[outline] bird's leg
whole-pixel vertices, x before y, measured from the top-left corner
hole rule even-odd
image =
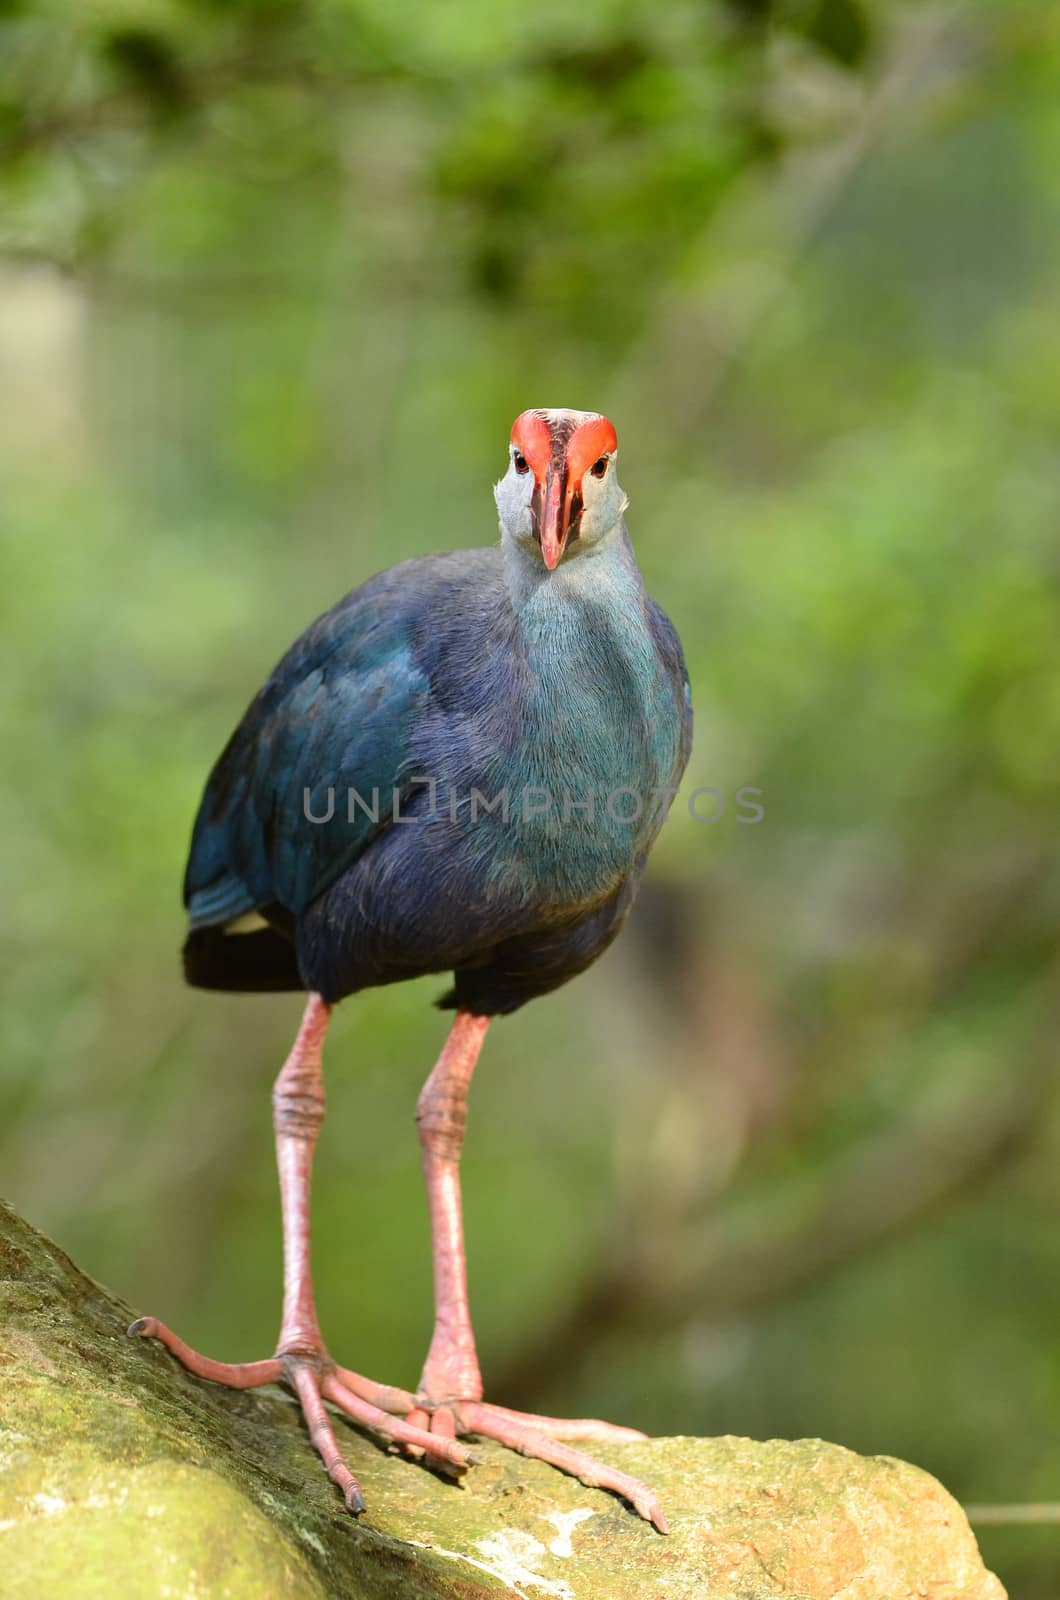
[[[667,1524],[649,1486],[561,1442],[566,1439],[630,1440],[644,1435],[595,1420],[570,1421],[535,1416],[484,1403],[468,1303],[459,1179],[468,1087],[490,1019],[458,1012],[444,1050],[419,1099],[418,1119],[430,1209],[435,1286],[435,1328],[418,1395],[376,1382],[335,1364],[324,1345],[317,1320],[310,1264],[310,1181],[312,1160],[325,1109],[320,1058],[331,1009],[319,995],[310,996],[297,1038],[273,1088],[273,1106],[284,1240],[284,1292],[280,1336],[273,1358],[249,1363],[225,1363],[200,1355],[162,1323],[148,1316],[134,1323],[129,1332],[157,1338],[195,1375],[240,1390],[283,1381],[297,1396],[314,1445],[351,1511],[364,1510],[364,1495],[339,1450],[325,1400],[388,1441],[460,1470],[476,1459],[457,1435],[478,1434],[550,1463],[588,1484],[618,1492],[663,1532]]]
[[[324,1346],[316,1314],[310,1263],[310,1179],[313,1154],[325,1110],[321,1061],[330,1008],[320,995],[311,994],[294,1044],[273,1088],[273,1114],[283,1222],[284,1289],[280,1336],[272,1359],[246,1363],[223,1363],[197,1353],[160,1321],[147,1316],[134,1322],[129,1332],[157,1338],[195,1375],[241,1390],[283,1380],[297,1395],[314,1445],[351,1511],[363,1511],[365,1502],[359,1484],[341,1456],[323,1399],[329,1399],[350,1417],[393,1442],[418,1449],[459,1469],[474,1461],[468,1449],[443,1433],[436,1436],[406,1420],[416,1407],[415,1398],[406,1391],[377,1383],[334,1363]]]
[[[483,1390],[469,1310],[459,1169],[466,1120],[468,1090],[490,1019],[458,1011],[444,1048],[422,1091],[417,1104],[417,1123],[429,1209],[434,1283],[434,1329],[420,1384],[424,1394],[440,1401],[447,1398],[481,1400]],[[444,1419],[434,1419],[444,1427]]]
[[[608,1488],[628,1499],[639,1513],[664,1533],[669,1531],[658,1500],[648,1485],[560,1441],[569,1439],[611,1441],[642,1440],[645,1434],[595,1419],[562,1419],[525,1413],[485,1402],[469,1308],[459,1169],[466,1119],[468,1090],[491,1018],[458,1011],[444,1048],[421,1093],[416,1110],[429,1209],[434,1281],[434,1329],[417,1396],[418,1408],[409,1414],[408,1421],[449,1438],[472,1433],[493,1439],[525,1455],[544,1460],[592,1487]]]
[[[323,1349],[316,1311],[310,1261],[310,1196],[312,1159],[326,1108],[322,1074],[322,1050],[331,1010],[319,995],[311,995],[295,1043],[276,1080],[272,1092],[273,1118],[282,1212],[284,1269],[283,1308],[276,1356],[316,1355]]]

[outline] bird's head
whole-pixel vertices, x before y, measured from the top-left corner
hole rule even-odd
[[[600,413],[545,408],[523,411],[511,429],[508,471],[494,488],[503,538],[523,547],[552,572],[564,558],[589,550],[618,525],[627,502],[616,476],[617,438],[613,424]]]

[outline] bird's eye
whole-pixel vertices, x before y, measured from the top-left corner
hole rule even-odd
[[[529,465],[524,455],[517,451],[514,454],[513,459],[516,471],[520,474],[526,474],[529,470]]]
[[[603,478],[607,470],[608,464],[608,456],[601,456],[591,467],[591,475],[598,479]]]

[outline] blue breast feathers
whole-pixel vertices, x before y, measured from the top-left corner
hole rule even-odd
[[[405,563],[362,586],[311,627],[287,654],[251,706],[211,775],[195,827],[186,880],[186,898],[193,927],[223,924],[254,908],[275,906],[296,918],[349,873],[345,922],[360,916],[386,942],[433,970],[475,945],[600,903],[638,870],[659,828],[687,757],[690,728],[683,662],[673,629],[645,594],[627,545],[611,563],[597,562],[574,583],[559,573],[520,609],[513,607],[498,551],[472,550]]]

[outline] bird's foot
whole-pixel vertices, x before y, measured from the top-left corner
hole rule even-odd
[[[489,1438],[527,1457],[543,1460],[591,1487],[607,1489],[623,1497],[662,1534],[670,1531],[657,1497],[649,1485],[573,1447],[564,1441],[628,1442],[647,1438],[642,1432],[595,1419],[563,1419],[532,1414],[479,1401],[448,1398],[435,1401],[422,1394],[417,1397],[417,1407],[406,1419],[418,1429],[429,1429],[430,1436],[451,1439],[467,1435]],[[419,1455],[418,1440],[411,1450]]]
[[[269,1359],[245,1363],[223,1363],[197,1353],[164,1324],[149,1316],[134,1321],[128,1333],[159,1339],[188,1370],[201,1377],[235,1389],[248,1389],[275,1382],[286,1384],[297,1396],[313,1443],[330,1476],[341,1491],[348,1509],[356,1515],[365,1510],[365,1500],[359,1483],[342,1456],[323,1400],[330,1400],[344,1415],[395,1445],[416,1450],[436,1462],[461,1472],[477,1462],[474,1454],[451,1433],[417,1426],[409,1417],[420,1414],[416,1397],[407,1391],[371,1380],[336,1364],[321,1344],[281,1351]]]
[[[461,1472],[476,1463],[476,1457],[460,1439],[468,1434],[489,1438],[526,1456],[550,1463],[588,1486],[610,1490],[626,1499],[642,1517],[666,1534],[668,1527],[655,1493],[647,1484],[574,1448],[567,1440],[621,1442],[644,1439],[642,1432],[593,1419],[563,1419],[534,1415],[472,1399],[434,1398],[376,1382],[335,1363],[322,1344],[304,1343],[264,1360],[244,1363],[219,1362],[196,1352],[162,1322],[146,1316],[131,1324],[130,1334],[156,1338],[193,1374],[231,1388],[246,1389],[283,1382],[297,1397],[314,1446],[352,1513],[358,1514],[366,1508],[362,1488],[342,1456],[324,1401],[329,1401],[354,1422],[413,1455]]]

